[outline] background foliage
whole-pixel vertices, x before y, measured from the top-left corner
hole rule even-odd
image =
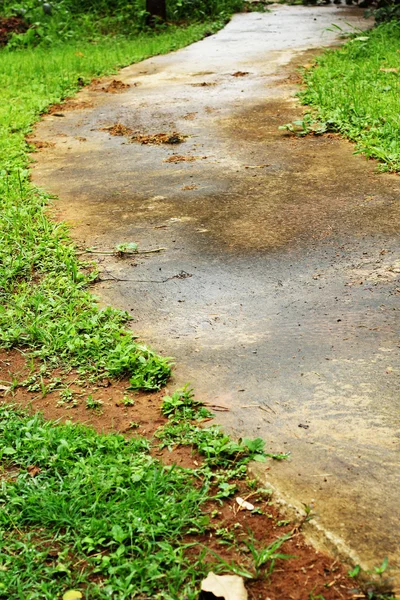
[[[8,46],[11,49],[22,46],[29,46],[41,43],[48,44],[83,38],[97,38],[105,34],[116,35],[133,35],[148,29],[146,6],[146,0],[54,0],[47,2],[43,0],[5,0],[3,7],[0,11],[4,16],[20,16],[30,25],[30,29],[24,34],[14,34]],[[167,23],[183,24],[201,21],[223,21],[229,18],[232,13],[239,11],[243,8],[244,0],[167,0]],[[164,28],[168,25],[159,23],[159,28]]]

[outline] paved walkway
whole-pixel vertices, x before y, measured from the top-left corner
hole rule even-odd
[[[264,437],[269,449],[292,452],[289,461],[272,464],[263,474],[286,502],[313,504],[318,515],[313,525],[356,561],[369,566],[379,564],[387,554],[397,575],[400,567],[399,438],[399,225],[400,219],[399,178],[376,174],[374,163],[353,155],[353,146],[335,137],[293,139],[277,128],[302,114],[294,99],[296,66],[310,62],[315,48],[336,42],[337,30],[328,31],[330,25],[367,27],[360,10],[341,7],[314,8],[279,6],[270,13],[237,15],[223,31],[176,53],[151,59],[121,71],[118,78],[132,86],[117,95],[90,88],[79,93],[80,110],[66,110],[63,118],[48,116],[37,128],[38,139],[57,143],[35,156],[34,181],[60,197],[57,206],[62,217],[74,225],[72,233],[79,242],[106,248],[123,241],[137,241],[142,248],[166,247],[167,251],[134,260],[99,259],[108,280],[95,288],[103,301],[128,309],[137,320],[133,328],[157,349],[177,358],[176,385],[190,380],[202,398],[230,407],[230,411],[217,413],[219,422],[239,435]],[[188,137],[181,145],[141,145],[103,129],[119,123],[143,135],[176,132]]]

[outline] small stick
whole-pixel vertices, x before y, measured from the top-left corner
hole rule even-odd
[[[129,255],[144,254],[157,253],[168,249],[164,247],[160,247],[155,249],[130,252],[121,251],[117,250],[111,251],[110,250],[106,251],[99,251],[93,250],[89,248],[85,249],[86,250],[78,253],[83,254],[88,253],[100,255],[119,255],[117,254]]]

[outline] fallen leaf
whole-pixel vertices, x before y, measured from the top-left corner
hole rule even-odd
[[[255,506],[240,497],[236,497],[236,501],[240,508],[245,509],[250,511],[254,510]]]
[[[381,72],[394,73],[398,73],[398,68],[381,68],[380,70]]]
[[[33,465],[29,465],[27,469],[28,473],[31,477],[34,477],[41,472],[41,469],[38,467]]]
[[[82,598],[83,596],[81,592],[76,590],[69,590],[63,594],[63,600],[78,600]]]
[[[236,575],[216,575],[212,572],[210,572],[205,580],[202,581],[201,590],[205,592],[211,592],[214,596],[228,600],[247,600],[248,595],[242,578]]]

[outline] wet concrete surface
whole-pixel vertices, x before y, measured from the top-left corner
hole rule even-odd
[[[218,421],[237,435],[263,437],[272,451],[291,451],[290,460],[269,464],[263,475],[285,501],[294,505],[313,504],[317,517],[314,524],[343,554],[370,568],[389,556],[393,576],[400,578],[399,482],[399,328],[400,258],[398,249],[400,212],[398,176],[377,174],[375,164],[353,154],[353,146],[335,136],[294,139],[277,128],[303,114],[294,99],[296,66],[310,63],[317,47],[337,43],[337,30],[327,31],[331,25],[369,27],[358,9],[328,7],[314,8],[279,6],[270,13],[237,15],[223,31],[176,53],[152,59],[122,70],[117,78],[132,86],[121,94],[107,94],[96,85],[79,93],[75,109],[46,117],[36,129],[36,139],[52,143],[34,156],[33,180],[60,198],[55,202],[59,216],[72,224],[72,236],[82,245],[108,249],[121,242],[136,241],[145,249],[165,247],[166,251],[132,259],[98,258],[104,281],[94,289],[102,301],[128,310],[136,320],[132,328],[156,349],[176,358],[174,386],[190,381],[203,400],[228,406],[230,411],[218,412]],[[103,129],[119,123],[140,134],[177,132],[188,137],[180,145],[143,145]]]

